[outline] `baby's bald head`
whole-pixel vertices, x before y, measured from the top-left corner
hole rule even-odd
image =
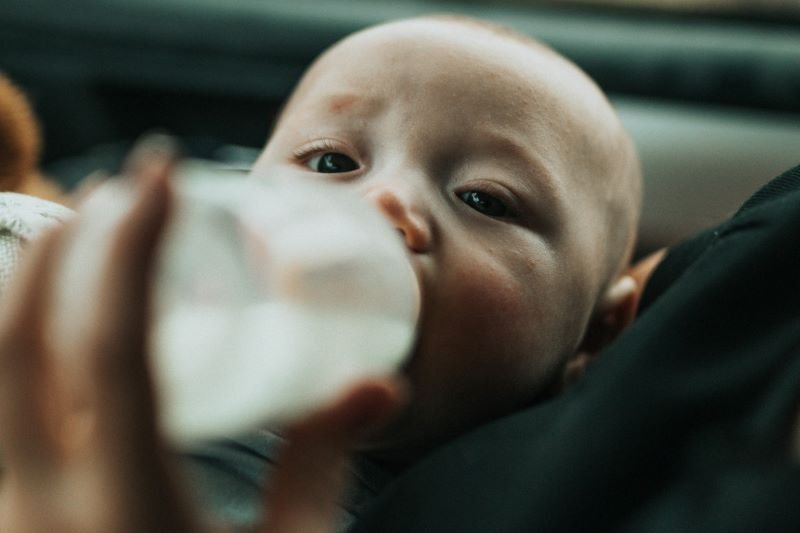
[[[347,38],[318,59],[304,79],[313,78],[314,69],[348,59],[348,50],[362,39],[393,32],[401,35],[404,31],[439,25],[448,26],[470,38],[488,38],[506,40],[529,50],[528,64],[519,64],[520,70],[527,68],[540,69],[539,81],[551,85],[552,94],[558,101],[540,102],[541,106],[553,105],[553,112],[560,111],[561,116],[537,116],[537,120],[557,122],[564,119],[567,130],[559,149],[563,151],[565,159],[575,164],[572,174],[583,195],[601,210],[595,223],[604,228],[605,235],[597,242],[595,256],[605,267],[600,275],[609,283],[626,268],[633,254],[641,208],[642,180],[640,164],[634,144],[605,95],[592,79],[573,63],[544,43],[509,27],[485,20],[453,14],[423,16],[392,22],[368,28]],[[287,105],[291,104],[302,91],[302,84]]]
[[[373,444],[384,451],[423,449],[485,420],[544,398],[561,380],[568,364],[584,351],[586,337],[609,338],[591,333],[621,303],[618,281],[633,248],[641,193],[639,167],[633,146],[605,96],[581,70],[545,45],[505,28],[461,17],[422,17],[372,27],[348,37],[324,53],[306,73],[290,99],[257,166],[257,172],[288,171],[317,176],[325,174],[374,202],[404,237],[422,289],[422,310],[417,347],[404,371],[413,389],[412,402],[404,416]]]

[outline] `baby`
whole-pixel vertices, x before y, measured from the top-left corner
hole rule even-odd
[[[633,246],[640,205],[641,176],[634,147],[604,95],[582,71],[546,46],[501,27],[461,17],[434,16],[388,23],[352,35],[328,50],[311,66],[291,96],[255,169],[255,173],[287,172],[317,175],[357,190],[380,209],[403,236],[422,289],[422,309],[417,346],[402,372],[410,385],[410,404],[395,422],[365,444],[364,453],[399,468],[432,447],[479,424],[550,397],[579,376],[591,356],[611,340],[633,316],[638,287],[625,272]]]
[[[416,346],[401,373],[409,386],[409,403],[391,423],[360,442],[360,457],[398,472],[431,449],[483,423],[551,397],[580,376],[590,359],[616,336],[633,317],[640,288],[627,272],[640,208],[641,179],[634,147],[604,95],[582,71],[547,47],[506,29],[470,19],[449,16],[419,18],[377,26],[350,36],[322,55],[309,69],[287,103],[253,172],[316,175],[354,189],[379,208],[402,235],[421,287],[422,307]],[[104,349],[92,356],[101,361],[101,379],[86,384],[103,389],[102,399],[128,393],[117,407],[133,414],[114,412],[103,399],[96,415],[109,423],[95,425],[113,445],[95,438],[97,453],[115,460],[99,463],[111,473],[96,486],[114,479],[122,494],[102,489],[92,495],[117,498],[112,506],[82,506],[91,522],[93,509],[125,509],[118,517],[101,513],[105,531],[109,519],[146,518],[153,523],[175,510],[164,497],[154,514],[147,487],[169,485],[162,469],[137,466],[153,455],[139,453],[153,444],[147,391],[133,385],[147,379],[139,361],[144,312],[139,306],[153,241],[166,211],[163,180],[169,165],[151,165],[136,207],[103,286],[112,296],[97,303],[111,307],[97,326],[101,342],[88,342],[86,346]],[[320,470],[336,462],[306,427],[304,448],[284,456],[297,470],[277,475],[277,486],[287,486],[269,519],[293,509],[306,510],[296,500],[331,493]],[[0,330],[2,342],[15,348],[18,314],[9,312]],[[7,436],[30,421],[9,408],[0,423]],[[111,457],[115,447],[135,450],[126,461]],[[22,457],[31,447],[19,438],[9,444]],[[35,287],[47,268],[28,272],[28,284]],[[68,479],[57,463],[49,463],[64,488]],[[89,490],[78,468],[71,467],[80,490]],[[337,420],[335,407],[315,421]],[[34,501],[39,493],[34,482],[24,494]],[[363,396],[354,398],[356,411],[367,409]],[[319,453],[316,462],[301,454],[304,449]],[[37,310],[37,298],[17,306]],[[346,443],[328,423],[334,443]],[[10,373],[6,383],[28,383]],[[36,464],[34,479],[48,479]],[[25,518],[51,515],[46,508]],[[43,434],[33,432],[23,436],[44,440]],[[13,358],[3,366],[15,371]],[[26,395],[43,389],[32,385]]]

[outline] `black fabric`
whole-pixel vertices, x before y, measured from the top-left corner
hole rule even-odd
[[[788,194],[800,188],[800,165],[788,170],[768,183],[753,195],[740,209],[737,216],[752,208],[769,202],[783,195]]]
[[[716,227],[702,232],[672,249],[666,255],[648,281],[644,292],[639,303],[637,314],[640,316],[681,276],[688,266],[692,264],[700,254],[702,254],[718,235]]]
[[[358,532],[581,532],[586,531],[675,532],[800,531],[800,468],[789,452],[790,431],[796,418],[800,384],[800,171],[794,169],[767,186],[729,221],[693,241],[660,270],[665,277],[657,295],[636,323],[594,363],[584,380],[559,399],[495,421],[457,439],[429,455],[391,483],[352,530]]]
[[[671,249],[652,276],[648,283],[641,300],[639,308],[639,314],[643,313],[660,295],[676,281],[689,265],[704,251],[718,235],[718,228],[711,228],[700,233]],[[737,213],[736,217],[752,208],[795,190],[800,186],[800,165],[788,170],[768,183],[750,197]]]

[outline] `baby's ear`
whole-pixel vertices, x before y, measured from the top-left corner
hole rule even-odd
[[[563,375],[562,383],[566,386],[578,380],[596,354],[616,339],[635,319],[641,297],[649,277],[666,254],[666,249],[661,249],[640,260],[621,275],[609,287],[598,305],[576,354],[566,365]]]
[[[597,353],[616,339],[634,320],[638,304],[644,287],[638,283],[635,275],[628,271],[617,278],[606,291],[599,303],[593,316],[581,347],[582,351],[586,351],[592,355]]]
[[[643,288],[637,281],[635,274],[627,272],[618,277],[609,287],[598,304],[577,353],[566,365],[563,377],[563,383],[566,387],[578,380],[583,374],[586,368],[596,354],[616,339],[623,330],[634,320],[637,307]]]

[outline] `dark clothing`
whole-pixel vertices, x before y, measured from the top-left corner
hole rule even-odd
[[[584,380],[561,397],[485,425],[436,450],[390,483],[352,530],[358,532],[650,532],[800,531],[800,467],[789,452],[790,431],[796,420],[800,391],[800,166],[776,179],[755,195],[732,219],[673,250],[654,274],[644,310],[632,327],[593,364]]]
[[[354,470],[355,484],[341,527],[358,517],[353,532],[653,532],[800,531],[800,466],[789,457],[789,435],[800,399],[800,166],[779,177],[753,196],[731,220],[673,249],[654,274],[643,299],[643,309],[635,324],[593,364],[585,379],[560,398],[489,423],[436,450],[392,481],[375,466],[360,460]],[[244,524],[254,519],[262,481],[276,455],[281,440],[267,432],[247,438],[216,443],[190,453],[195,484],[228,519]]]
[[[719,227],[710,228],[696,235],[692,238],[671,249],[651,278],[648,283],[640,305],[640,314],[671,285],[679,278],[682,273],[706,251],[724,228],[743,216],[748,211],[763,204],[767,204],[800,189],[800,165],[786,172],[768,183],[749,198],[729,222],[724,223]]]

